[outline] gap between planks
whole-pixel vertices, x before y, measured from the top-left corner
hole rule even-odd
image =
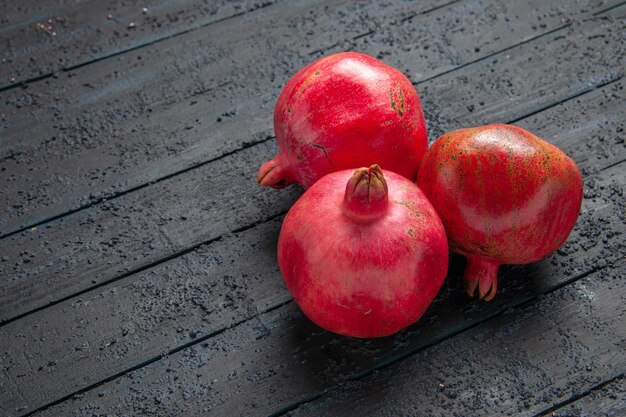
[[[597,391],[599,391],[610,385],[619,381],[623,379],[625,374],[623,373],[616,376],[598,384],[578,394],[573,396],[566,400],[558,403],[550,407],[545,410],[534,415],[533,417],[541,417],[553,412],[555,412],[562,408],[574,403],[592,394]]]
[[[416,17],[424,15],[447,7],[457,3],[464,0],[453,0],[451,1],[431,8],[417,13],[413,13],[409,16],[400,19],[400,23],[403,23],[412,19]],[[309,52],[308,55],[313,57],[316,56],[321,55],[338,47],[342,42],[336,42],[329,46]],[[370,36],[376,33],[375,29],[370,31],[350,37],[353,42],[354,41]]]

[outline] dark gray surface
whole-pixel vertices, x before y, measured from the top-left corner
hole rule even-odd
[[[624,325],[616,318],[623,314],[624,188],[624,8],[617,1],[519,2],[465,0],[432,2],[233,2],[213,15],[199,4],[167,2],[145,6],[168,23],[160,27],[141,27],[125,40],[96,32],[112,22],[102,22],[97,3],[10,6],[0,20],[0,37],[18,57],[0,71],[18,63],[25,73],[88,59],[83,67],[0,93],[0,204],[3,208],[0,234],[35,225],[0,241],[0,415],[24,415],[39,410],[46,415],[279,415],[287,412],[338,415],[405,415],[419,409],[429,414],[486,415],[534,415],[599,402],[600,387],[624,374]],[[322,53],[349,49],[370,53],[403,70],[415,82],[426,110],[431,140],[445,130],[492,122],[515,122],[556,144],[577,161],[586,180],[582,217],[567,243],[554,257],[534,265],[502,268],[499,298],[487,304],[465,298],[460,277],[463,261],[454,256],[446,286],[422,321],[392,338],[370,341],[349,340],[320,330],[303,317],[285,290],[275,261],[275,244],[282,216],[301,191],[260,189],[253,181],[258,166],[275,152],[270,119],[275,97],[290,74]],[[60,16],[68,10],[76,16],[90,12],[82,39],[80,18],[66,21],[79,31],[67,30],[62,41],[72,48],[34,38],[27,19],[39,19],[42,12]],[[457,381],[471,379],[470,389],[458,382],[433,390],[429,379],[406,376],[421,368]],[[503,340],[487,338],[496,328],[525,360],[510,359]],[[238,3],[255,10],[220,22]],[[127,2],[106,6],[136,13],[137,3]],[[506,395],[491,395],[494,380],[502,382]],[[582,348],[592,353],[581,378]],[[541,329],[543,339],[532,340],[528,329]],[[148,35],[150,45],[126,52]],[[493,347],[500,365],[487,367]],[[35,60],[19,64],[30,48]],[[551,336],[576,342],[554,345]],[[477,361],[467,360],[468,343]],[[626,403],[618,397],[607,410]],[[120,55],[99,61],[98,56],[112,53]],[[398,389],[381,398],[391,384]]]

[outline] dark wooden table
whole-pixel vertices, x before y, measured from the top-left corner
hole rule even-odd
[[[620,0],[543,0],[307,1],[81,0],[1,1],[0,16],[0,416],[148,415],[275,416],[418,416],[547,415],[570,416],[626,415],[626,268],[624,188],[626,184],[625,4]],[[555,255],[534,265],[502,267],[498,296],[490,303],[469,299],[462,290],[463,259],[452,256],[447,283],[420,322],[392,337],[378,340],[351,340],[325,332],[303,317],[282,283],[274,252],[282,217],[301,192],[296,186],[280,191],[257,187],[255,172],[277,149],[272,127],[273,105],[283,85],[298,69],[320,56],[348,49],[368,53],[405,72],[421,95],[432,140],[445,131],[495,122],[515,123],[556,144],[577,161],[586,182],[581,217],[566,244]]]

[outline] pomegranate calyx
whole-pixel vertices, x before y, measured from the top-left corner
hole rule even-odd
[[[467,262],[464,273],[464,281],[467,294],[472,298],[478,288],[478,297],[485,301],[489,301],[493,299],[497,290],[497,274],[500,263],[492,259],[486,258],[479,256],[467,256]]]
[[[286,173],[284,168],[277,157],[269,160],[262,165],[257,174],[257,183],[262,186],[269,186],[277,189],[284,188],[292,183],[286,178]]]
[[[360,168],[356,170],[348,182],[346,186],[344,197],[344,210],[350,217],[356,220],[367,221],[380,217],[386,210],[388,206],[388,192],[387,183],[385,179],[381,168],[376,163],[368,168]]]

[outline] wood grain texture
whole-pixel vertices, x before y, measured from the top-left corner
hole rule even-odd
[[[602,384],[599,388],[595,388],[582,397],[568,404],[553,411],[543,414],[543,417],[589,417],[593,416],[616,417],[624,416],[626,412],[626,380],[622,376],[607,384]]]
[[[292,188],[282,193],[259,189],[253,180],[258,167],[276,151],[273,143],[263,142],[207,164],[46,224],[1,240],[0,285],[0,320],[6,320],[138,269],[217,237],[229,231],[285,212],[299,192]],[[431,130],[449,130],[464,126],[513,120],[582,93],[621,75],[622,68],[620,58],[625,46],[618,30],[622,22],[603,19],[591,19],[477,62],[422,84]],[[467,111],[470,106],[479,106],[472,112]]]
[[[0,233],[6,234],[121,193],[263,140],[272,134],[272,109],[280,89],[291,75],[319,55],[308,55],[317,50],[354,49],[374,55],[403,70],[417,83],[569,24],[572,20],[608,6],[604,1],[577,0],[564,8],[555,3],[533,0],[530,4],[471,0],[454,3],[425,14],[418,14],[446,3],[433,0],[428,2],[374,6],[364,2],[335,2],[332,7],[322,8],[316,3],[291,3],[282,7],[267,7],[254,13],[251,18],[219,23],[168,41],[79,69],[58,79],[39,83],[24,90],[11,91],[0,105],[4,128],[0,132],[0,169],[12,174],[5,179],[0,196],[0,206],[11,208],[0,215]],[[418,86],[423,98],[438,93]],[[402,44],[401,53],[389,55],[389,50]],[[443,126],[431,132],[436,135],[442,132]],[[233,34],[224,40],[221,34],[225,32]],[[492,111],[475,104],[479,111]],[[266,24],[273,28],[268,34]]]
[[[70,394],[185,345],[199,341],[205,342],[204,337],[247,320],[242,329],[256,326],[258,313],[271,309],[290,300],[277,270],[274,252],[280,221],[274,220],[202,247],[189,254],[39,312],[0,328],[0,337],[7,342],[3,353],[7,365],[6,377],[24,387],[36,387],[36,396],[10,389],[0,397],[7,404],[13,398],[33,409]],[[365,353],[374,354],[372,359],[362,355],[347,356],[315,382],[291,383],[289,389],[283,388],[285,374],[279,371],[265,379],[261,389],[250,388],[249,396],[268,413],[288,404],[291,397],[301,398],[322,391],[325,383],[336,383],[348,375],[366,371],[419,346],[425,346],[482,320],[536,294],[550,291],[578,274],[611,263],[623,250],[623,215],[615,217],[620,205],[614,201],[625,180],[603,178],[601,170],[611,164],[615,154],[626,158],[626,149],[616,153],[614,142],[624,122],[619,116],[625,98],[622,85],[618,82],[599,90],[594,91],[521,121],[520,125],[546,137],[577,159],[593,155],[610,154],[604,159],[594,158],[586,170],[597,174],[587,176],[586,200],[579,225],[558,255],[536,266],[509,268],[501,279],[503,300],[476,310],[460,288],[460,259],[455,259],[448,287],[424,325],[384,343],[375,343]],[[260,365],[246,362],[245,357],[256,346],[271,352],[271,345],[281,345],[282,336],[267,335],[265,343],[237,335],[240,361],[247,363],[236,368],[237,374],[250,375],[260,371],[257,366],[286,365],[287,372],[297,365],[281,357],[286,354],[280,349]],[[290,306],[290,317],[299,317],[298,332],[315,332],[315,327],[304,320],[295,306]],[[307,362],[323,362],[328,355],[325,349],[309,348],[306,353]],[[569,132],[552,139],[549,134],[555,120],[571,124]],[[214,384],[215,398],[227,397],[233,390],[231,385]],[[237,411],[238,402],[225,401],[220,413],[231,415]],[[445,311],[449,305],[460,305],[469,318]],[[320,343],[340,343],[342,338],[324,333]],[[268,396],[267,388],[285,393],[269,402],[261,399]],[[64,339],[49,339],[48,334],[68,334]],[[292,324],[275,322],[281,328]],[[25,340],[31,348],[23,350]],[[12,387],[8,380],[2,386]]]
[[[0,8],[2,12],[0,19],[0,38],[3,48],[0,70],[0,90],[22,82],[49,76],[55,73],[84,65],[134,49],[220,21],[244,14],[277,2],[272,0],[262,1],[241,0],[233,1],[222,0],[209,2],[153,0],[109,1],[75,0],[70,2],[64,1],[31,2],[17,1],[6,2]]]

